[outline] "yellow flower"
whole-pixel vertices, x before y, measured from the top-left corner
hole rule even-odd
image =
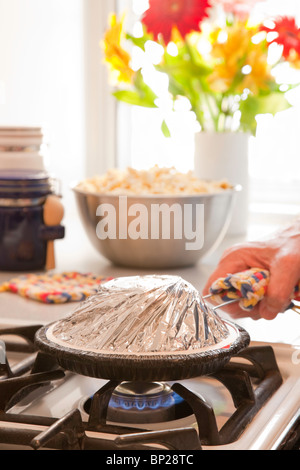
[[[177,27],[175,26],[173,26],[171,33],[171,41],[178,45],[182,45],[184,43],[184,39],[181,34]]]
[[[117,82],[132,83],[135,73],[130,66],[130,62],[131,58],[127,51],[121,45],[122,41],[125,37],[124,28],[124,16],[119,22],[115,14],[111,14],[110,19],[110,28],[106,31],[103,42],[103,47],[105,56],[105,60],[109,65],[111,73],[112,79]]]
[[[214,67],[214,71],[209,78],[210,85],[213,91],[220,92],[225,92],[229,89],[240,72],[241,68],[241,63],[248,51],[253,33],[251,29],[247,27],[245,23],[241,22],[237,22],[236,24],[225,29],[217,29],[213,31],[210,36],[210,40],[212,44],[211,54],[215,62]]]
[[[258,43],[252,47],[247,56],[245,60],[245,66],[249,67],[249,73],[246,74],[245,77],[239,87],[239,91],[243,92],[242,91],[247,88],[256,96],[260,90],[267,90],[269,87],[269,81],[274,80],[271,74],[271,68],[267,61],[267,56]]]
[[[298,53],[293,49],[292,48],[287,59],[291,66],[292,67],[299,70],[300,68],[300,57]]]
[[[246,88],[256,95],[262,90],[267,90],[269,83],[273,78],[271,74],[271,68],[268,63],[267,58],[267,50],[265,50],[263,43],[251,40],[258,30],[255,25],[251,26],[246,22],[238,22],[224,29],[218,29],[211,32],[210,39],[212,46],[211,54],[215,61],[214,70],[208,79],[211,89],[216,92],[225,93],[233,87],[238,93],[242,93]]]

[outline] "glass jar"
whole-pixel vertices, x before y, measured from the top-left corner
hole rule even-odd
[[[49,195],[56,193],[54,182],[46,172],[30,170],[0,170],[0,270],[7,271],[26,271],[43,270],[45,267],[48,241],[64,238],[64,227],[60,225],[56,226],[46,226],[44,223],[44,205]]]

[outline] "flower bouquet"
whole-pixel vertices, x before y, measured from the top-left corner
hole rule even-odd
[[[134,33],[125,30],[125,14],[119,20],[115,14],[111,15],[109,28],[106,32],[102,43],[106,62],[111,72],[116,89],[113,94],[118,100],[134,105],[158,109],[160,100],[155,90],[155,83],[147,79],[143,65],[135,66],[133,58],[136,47],[146,58],[151,44],[158,48],[160,60],[153,61],[151,65],[157,74],[164,74],[168,79],[168,95],[172,109],[176,109],[176,103],[185,99],[203,131],[212,130],[216,132],[235,131],[251,132],[255,136],[257,124],[256,117],[261,114],[269,113],[273,115],[290,107],[286,94],[295,85],[277,82],[276,69],[285,62],[290,67],[300,69],[300,30],[294,18],[285,17],[255,19],[253,12],[259,1],[251,0],[149,0],[149,7],[140,19],[138,33]],[[164,119],[161,127],[166,136],[171,135]]]

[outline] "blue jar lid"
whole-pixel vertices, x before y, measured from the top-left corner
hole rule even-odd
[[[17,199],[22,198],[36,198],[46,196],[52,192],[52,185],[50,177],[47,172],[24,170],[0,170],[0,197],[3,198]]]

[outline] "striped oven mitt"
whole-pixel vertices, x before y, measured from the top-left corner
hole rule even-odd
[[[210,293],[213,295],[213,299],[218,303],[224,303],[231,300],[240,299],[239,307],[246,311],[252,310],[264,297],[267,291],[269,280],[269,271],[258,268],[253,268],[242,272],[234,274],[229,274],[227,277],[219,279],[213,283],[210,289]],[[295,288],[293,299],[300,302],[300,281]]]
[[[100,284],[111,279],[101,276],[97,276],[90,273],[66,272],[61,274],[27,274],[13,279],[0,286],[0,292],[10,292],[18,294],[25,298],[41,302],[47,304],[61,304],[69,302],[79,302],[84,300],[91,295],[97,292]]]

